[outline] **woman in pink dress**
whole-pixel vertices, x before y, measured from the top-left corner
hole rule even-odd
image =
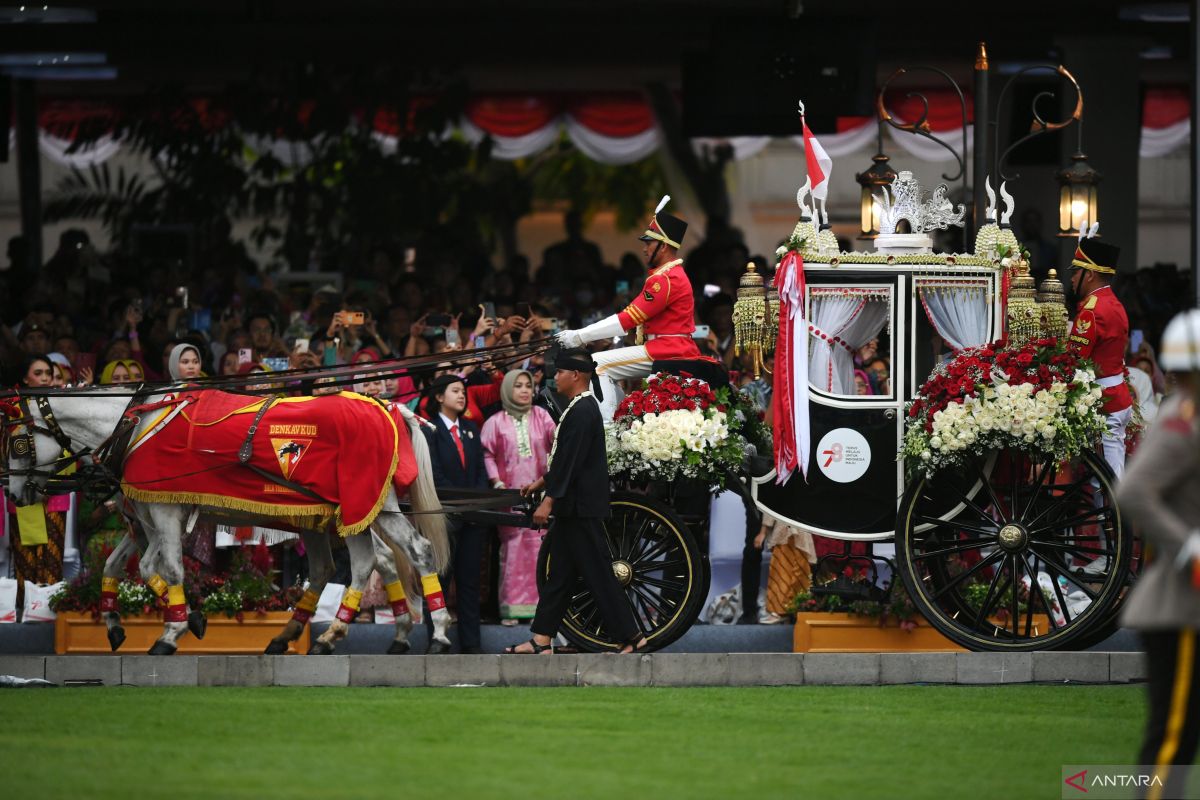
[[[519,489],[544,476],[553,439],[555,424],[547,411],[533,405],[534,385],[531,373],[524,370],[514,370],[507,373],[501,384],[500,395],[504,411],[491,416],[483,425],[481,435],[486,469],[493,488]],[[510,625],[533,617],[537,605],[536,566],[543,530],[502,526],[498,529],[501,542],[499,604],[503,624]]]

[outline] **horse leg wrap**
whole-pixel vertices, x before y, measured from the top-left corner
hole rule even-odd
[[[446,608],[446,604],[443,595],[439,579],[437,573],[420,576],[421,580],[427,608],[431,612]]]
[[[305,591],[302,597],[297,603],[291,618],[302,625],[308,623],[315,612],[319,601],[319,596],[310,589]]]
[[[182,585],[170,585],[167,590],[167,608],[163,618],[167,622],[186,622],[188,617],[186,599],[184,593],[184,589]]]
[[[386,585],[386,590],[393,614],[398,617],[408,614],[409,610],[403,586],[399,580]]]
[[[354,621],[355,617],[358,615],[363,592],[355,590],[351,588],[347,588],[345,592],[340,606],[335,617],[340,621],[346,623],[350,623]]]
[[[159,598],[160,600],[166,598],[168,591],[168,585],[164,579],[158,574],[154,574],[148,579],[146,583]]]
[[[100,612],[117,612],[118,608],[117,597],[120,579],[115,577],[103,577],[101,583],[101,589]]]

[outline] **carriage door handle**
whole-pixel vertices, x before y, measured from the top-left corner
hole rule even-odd
[[[896,412],[895,409],[889,408],[884,410],[884,415],[887,420],[894,420],[896,416]]]

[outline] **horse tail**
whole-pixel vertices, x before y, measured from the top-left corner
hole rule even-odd
[[[420,420],[404,404],[397,405],[409,428],[418,473],[409,490],[410,499],[414,512],[428,512],[442,507],[433,480],[433,470],[428,443],[420,427]],[[430,542],[436,568],[439,573],[450,563],[450,548],[445,515],[436,513],[417,513],[413,515],[417,530]]]

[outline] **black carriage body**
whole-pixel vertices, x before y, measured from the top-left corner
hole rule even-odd
[[[905,466],[897,457],[904,432],[905,408],[937,363],[932,343],[937,334],[923,303],[922,292],[938,287],[968,293],[973,312],[986,321],[989,342],[1000,338],[1002,318],[999,291],[999,272],[988,268],[937,267],[925,265],[841,265],[806,263],[806,324],[814,324],[830,317],[818,307],[824,298],[843,296],[866,302],[887,303],[887,313],[878,331],[879,355],[887,357],[891,366],[890,385],[884,394],[854,395],[852,382],[846,391],[832,390],[827,371],[815,377],[825,384],[810,379],[810,455],[807,478],[797,470],[783,486],[776,483],[775,471],[753,480],[752,491],[759,508],[784,522],[813,534],[848,540],[883,541],[895,537],[897,509],[904,490]],[[815,349],[826,346],[819,336],[842,339],[837,329],[825,331],[817,327],[810,338],[810,369]],[[843,342],[828,346],[847,348]]]

